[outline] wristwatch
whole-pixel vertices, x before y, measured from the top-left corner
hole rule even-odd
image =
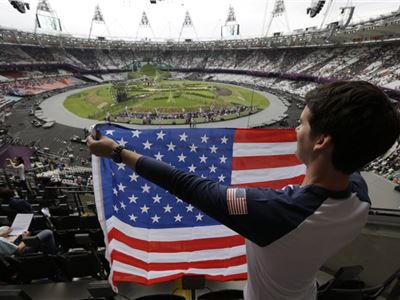
[[[113,150],[111,154],[111,159],[116,163],[121,163],[122,161],[122,159],[121,154],[122,150],[127,149],[123,146],[120,145],[113,149]]]

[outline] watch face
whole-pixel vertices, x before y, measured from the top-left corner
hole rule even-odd
[[[112,152],[111,157],[113,161],[117,163],[121,163],[122,162],[121,153],[121,151],[125,148],[123,147],[119,145],[119,146],[115,148]]]

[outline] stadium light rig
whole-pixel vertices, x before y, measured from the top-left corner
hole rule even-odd
[[[21,13],[24,13],[27,12],[25,11],[30,9],[30,5],[29,3],[17,0],[9,0],[9,3],[17,10]]]
[[[327,0],[319,0],[315,3],[313,0],[314,3],[312,3],[311,7],[307,8],[307,14],[309,14],[311,18],[315,17],[322,9],[326,1]]]

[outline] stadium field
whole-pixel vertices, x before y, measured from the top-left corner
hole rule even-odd
[[[123,89],[127,92],[125,101],[116,102],[117,88],[110,84],[97,87],[71,95],[65,100],[64,105],[71,112],[81,117],[97,120],[104,120],[108,114],[115,121],[126,123],[143,124],[142,115],[147,114],[157,115],[178,114],[182,115],[197,113],[194,121],[198,123],[207,122],[206,118],[200,116],[199,112],[219,112],[218,116],[213,119],[214,121],[231,119],[244,116],[266,108],[269,104],[268,98],[254,91],[237,86],[224,84],[195,81],[154,80],[151,76],[147,78],[125,84]],[[158,124],[178,124],[186,122],[184,117],[175,117],[171,120],[160,117],[155,120]]]

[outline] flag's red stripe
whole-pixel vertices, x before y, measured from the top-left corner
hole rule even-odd
[[[226,268],[246,264],[246,256],[244,255],[239,256],[231,258],[218,260],[195,261],[189,262],[182,262],[160,263],[148,263],[134,257],[121,252],[117,250],[112,250],[111,258],[113,262],[114,260],[148,271],[162,271],[178,269],[183,270],[191,268],[207,269],[216,268]]]
[[[235,186],[250,187],[260,187],[278,189],[282,188],[287,185],[292,184],[301,184],[304,178],[304,175],[298,175],[300,176],[290,178],[272,181],[259,182],[247,183],[239,184],[235,184]]]
[[[302,164],[294,154],[290,154],[286,155],[281,155],[261,156],[253,157],[255,156],[247,157],[232,157],[232,170],[240,170],[259,169],[274,168],[281,167],[285,167],[297,165]]]
[[[148,252],[163,252],[168,253],[185,252],[214,249],[226,248],[244,245],[244,239],[242,236],[238,235],[224,237],[199,239],[180,241],[147,241],[128,236],[115,228],[112,228],[108,234],[108,239],[110,243],[113,238],[133,248]]]
[[[132,282],[139,283],[145,285],[150,285],[169,281],[177,279],[183,276],[183,275],[187,276],[194,275],[200,275],[198,274],[194,274],[190,273],[190,274],[179,273],[175,274],[151,279],[147,279],[141,276],[114,271],[112,280],[115,284],[118,282]],[[223,281],[242,280],[247,280],[247,273],[237,273],[239,274],[225,275],[227,276],[221,275],[204,275],[207,280]]]
[[[282,142],[280,143],[287,142],[292,142],[296,141],[296,134],[294,129],[290,128],[291,129],[236,129],[234,135],[234,143],[265,143]]]

